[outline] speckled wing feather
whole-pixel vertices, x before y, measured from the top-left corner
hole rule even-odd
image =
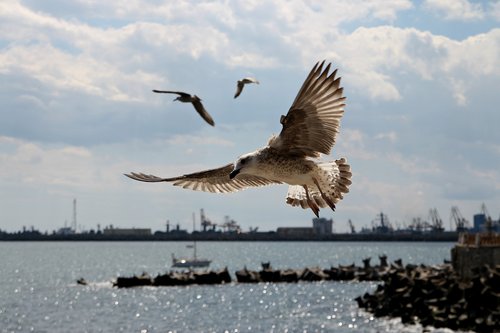
[[[256,187],[280,183],[264,178],[245,174],[241,174],[232,179],[229,178],[229,174],[233,169],[233,165],[232,163],[219,168],[188,174],[179,177],[165,178],[161,178],[156,176],[139,173],[124,174],[128,177],[135,180],[146,182],[171,182],[176,186],[180,186],[184,188],[200,191],[218,193],[226,193],[238,191],[250,187]]]
[[[335,142],[336,136],[339,130],[340,121],[344,113],[345,99],[342,95],[344,90],[340,86],[340,78],[335,78],[336,70],[328,74],[331,64],[327,65],[323,71],[324,60],[321,64],[317,63],[313,68],[304,82],[286,116],[282,116],[280,121],[283,127],[279,136],[271,138],[268,146],[283,151],[287,154],[300,156],[319,157],[319,153],[329,154]]]

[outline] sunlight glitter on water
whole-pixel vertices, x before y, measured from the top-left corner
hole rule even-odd
[[[0,285],[0,332],[44,332],[58,333],[69,332],[209,332],[373,332],[421,332],[421,326],[403,326],[400,321],[375,318],[358,308],[354,298],[374,289],[376,283],[350,283],[334,282],[248,285],[232,283],[228,285],[122,289],[114,289],[110,281],[119,275],[126,276],[142,273],[143,269],[153,274],[166,271],[167,255],[183,247],[182,243],[0,243],[0,249],[5,256],[0,257],[0,279],[5,282]],[[412,258],[419,258],[416,263],[435,264],[449,257],[450,244],[435,244],[299,243],[213,243],[200,243],[199,249],[215,256],[214,268],[228,266],[231,273],[245,265],[251,269],[259,269],[261,261],[271,261],[275,268],[303,268],[309,266],[327,267],[339,264],[358,263],[369,254],[373,256],[385,253],[393,260],[401,257],[406,263]],[[75,282],[81,276],[91,283],[87,286],[78,286]],[[399,257],[392,257],[390,253],[397,253]]]

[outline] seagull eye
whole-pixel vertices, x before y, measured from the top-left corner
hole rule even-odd
[[[247,160],[246,159],[242,159],[241,162],[241,164],[245,164]]]

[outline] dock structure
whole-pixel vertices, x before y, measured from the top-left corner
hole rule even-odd
[[[460,234],[458,242],[451,252],[452,264],[454,269],[460,277],[466,280],[470,279],[474,275],[474,271],[485,266],[494,267],[500,264],[500,233],[487,232],[485,233],[468,234],[464,233]]]

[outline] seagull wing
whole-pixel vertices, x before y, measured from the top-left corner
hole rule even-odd
[[[193,100],[192,98],[192,103],[195,109],[199,114],[206,122],[212,126],[216,125],[215,124],[213,119],[210,115],[205,109],[202,103],[201,104],[201,99],[200,99],[196,96],[194,96]]]
[[[336,136],[339,130],[340,121],[344,113],[345,99],[343,95],[343,89],[340,85],[340,78],[335,78],[337,70],[328,75],[331,63],[323,70],[324,61],[315,65],[304,82],[286,116],[282,116],[280,121],[283,127],[279,136],[271,138],[269,146],[288,154],[300,156],[319,157],[319,153],[329,154],[335,142]]]
[[[244,82],[240,80],[238,81],[237,82],[237,87],[236,92],[234,96],[234,98],[236,98],[240,95],[242,91],[244,86]]]
[[[242,81],[244,84],[253,83],[259,84],[259,82],[256,78],[250,77],[245,77]]]
[[[153,92],[158,93],[162,93],[177,94],[181,96],[182,97],[190,97],[191,95],[187,93],[178,91],[174,91],[158,90],[152,90]]]
[[[259,84],[259,81],[257,79],[250,77],[246,77],[242,79],[237,81],[237,88],[234,98],[237,98],[241,93],[243,89],[245,84],[253,83],[258,84]]]
[[[149,182],[172,182],[174,186],[180,186],[184,188],[200,191],[218,193],[226,193],[238,191],[250,187],[256,187],[280,183],[264,178],[246,174],[240,174],[231,180],[229,176],[234,167],[233,163],[231,163],[219,168],[193,173],[171,178],[161,178],[156,176],[143,174],[144,173],[135,173],[125,174],[125,176],[138,181]]]

